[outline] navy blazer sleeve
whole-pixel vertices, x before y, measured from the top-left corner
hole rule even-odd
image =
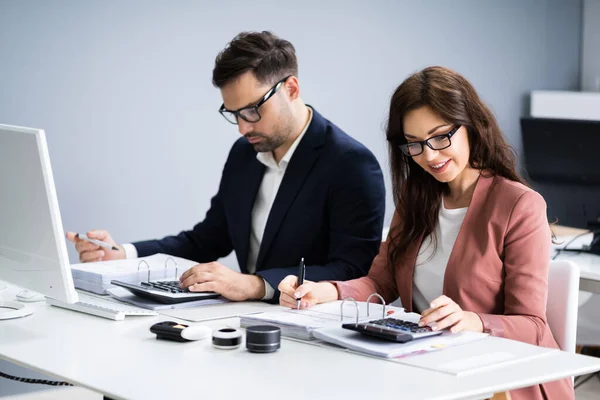
[[[184,258],[195,261],[199,263],[212,262],[231,253],[233,248],[229,233],[222,199],[223,185],[223,179],[221,179],[218,193],[211,200],[211,205],[203,221],[194,226],[192,230],[182,232],[175,236],[169,236],[159,240],[150,240],[133,243],[137,250],[139,257],[142,257],[158,253],[163,253]],[[227,167],[228,160],[223,170],[225,171]]]
[[[385,208],[385,189],[382,172],[374,155],[367,149],[361,146],[346,153],[341,157],[335,170],[331,171],[327,207],[329,230],[329,248],[327,262],[323,265],[306,265],[306,278],[311,281],[340,280],[344,281],[361,277],[367,274],[374,258],[377,254],[381,241]],[[263,277],[275,290],[275,295],[271,302],[276,303],[279,299],[278,283],[289,274],[298,275],[298,265],[258,271],[257,275]]]

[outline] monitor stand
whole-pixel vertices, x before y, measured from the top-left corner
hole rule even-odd
[[[33,313],[34,311],[32,307],[29,307],[24,304],[14,301],[8,301],[0,300],[0,320],[5,320],[19,318],[27,316]]]
[[[20,302],[3,300],[4,299],[0,298],[0,320],[5,320],[19,318],[24,317],[30,315],[34,312],[34,309]],[[4,282],[0,281],[0,292],[8,287]]]

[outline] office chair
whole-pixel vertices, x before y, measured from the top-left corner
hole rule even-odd
[[[561,350],[571,352],[575,352],[576,347],[577,331],[578,304],[580,271],[578,266],[571,261],[565,260],[555,260],[550,263],[548,282],[547,319],[548,324]]]

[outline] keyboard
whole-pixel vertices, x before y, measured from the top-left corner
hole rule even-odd
[[[122,287],[127,289],[136,295],[145,298],[158,302],[166,304],[173,304],[191,301],[210,299],[220,297],[219,293],[211,292],[192,292],[186,289],[179,288],[180,281],[153,281],[147,282],[143,281],[138,284],[112,280],[111,284]]]
[[[343,328],[359,332],[366,335],[372,336],[391,341],[403,343],[413,340],[434,336],[442,334],[442,331],[434,331],[428,326],[421,327],[416,323],[394,318],[386,318],[360,323],[347,323],[342,325]]]
[[[79,301],[71,304],[50,298],[46,298],[47,304],[58,307],[72,310],[101,317],[114,320],[124,320],[126,316],[153,316],[158,315],[157,312],[134,307],[108,300],[84,294],[79,291]]]

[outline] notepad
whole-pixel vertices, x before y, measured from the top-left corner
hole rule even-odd
[[[245,328],[250,326],[268,323],[280,327],[283,336],[304,340],[315,340],[314,331],[322,328],[340,326],[344,322],[352,322],[356,320],[356,309],[351,302],[344,303],[343,318],[343,322],[341,316],[341,307],[342,301],[331,302],[320,304],[304,310],[284,309],[276,311],[244,316],[241,317],[240,325]],[[358,320],[361,321],[382,318],[383,314],[383,309],[381,304],[371,303],[367,308],[367,303],[363,302],[358,303]],[[404,316],[407,315],[401,307],[385,306],[385,311],[391,315],[397,316],[400,315]]]
[[[130,283],[138,283],[142,281],[153,280],[161,280],[165,279],[176,280],[175,274],[180,276],[183,272],[197,264],[197,262],[178,257],[170,256],[166,254],[159,253],[151,256],[132,259],[121,260],[103,261],[91,263],[71,264],[71,270],[75,287],[90,292],[100,294],[107,294],[107,289],[116,287],[111,284],[111,280],[117,280]]]

